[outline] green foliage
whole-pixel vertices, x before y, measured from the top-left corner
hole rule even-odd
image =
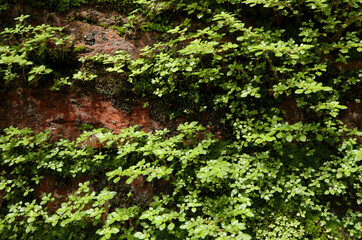
[[[237,144],[225,144],[202,132],[205,128],[193,123],[178,126],[178,134],[170,136],[167,129],[149,133],[138,131],[134,128],[124,129],[118,134],[113,134],[103,129],[98,129],[84,133],[74,142],[63,140],[52,143],[48,142],[50,131],[34,134],[30,129],[5,128],[5,135],[0,137],[1,177],[0,190],[5,192],[0,225],[0,233],[4,236],[15,238],[24,237],[41,232],[44,236],[69,231],[67,227],[79,225],[88,231],[94,231],[104,239],[108,239],[117,234],[138,239],[149,239],[157,237],[192,239],[206,238],[227,239],[251,239],[246,233],[254,229],[257,239],[301,239],[311,235],[315,238],[340,238],[337,229],[342,225],[351,237],[359,238],[358,211],[350,211],[340,216],[332,213],[333,208],[329,199],[343,199],[353,204],[359,204],[361,180],[359,176],[362,171],[360,148],[353,147],[355,141],[351,139],[347,141],[339,148],[340,154],[330,156],[330,160],[318,161],[318,157],[326,157],[321,153],[316,153],[291,146],[286,150],[286,158],[271,157],[271,152],[252,153],[241,153]],[[80,184],[78,189],[67,198],[53,213],[48,210],[48,204],[55,201],[56,193],[44,193],[40,201],[34,192],[39,181],[46,175],[58,176],[58,181],[65,181],[70,177],[91,175],[99,177]],[[162,181],[168,182],[169,188],[155,193],[152,200],[138,200],[138,196],[131,192],[125,193],[108,190],[114,184],[131,184],[140,177],[152,184]],[[113,199],[120,194],[127,194],[128,204],[120,206]],[[106,178],[108,181],[101,190],[93,190],[98,178]],[[314,162],[309,163],[307,159],[314,155]],[[130,219],[136,220],[136,225],[129,224]],[[300,161],[295,161],[292,157],[299,157]]]
[[[34,27],[30,25],[26,26],[23,22],[30,15],[23,15],[15,19],[19,22],[12,28],[5,28],[0,34],[1,38],[0,47],[0,72],[2,80],[7,84],[19,82],[25,82],[26,86],[28,84],[37,86],[38,82],[42,75],[49,75],[53,70],[45,65],[51,57],[60,61],[64,61],[71,44],[68,37],[60,36],[61,34],[62,28],[56,27],[52,27],[48,25],[39,25]],[[59,81],[57,85],[59,86]]]
[[[120,33],[126,34],[129,29],[167,31],[166,41],[144,48],[140,58],[136,59],[121,51],[111,55],[97,55],[79,59],[83,66],[72,78],[84,81],[94,81],[97,77],[87,65],[89,61],[104,66],[106,70],[120,75],[119,81],[127,81],[138,94],[167,102],[172,112],[170,117],[180,114],[195,116],[204,111],[215,112],[220,118],[220,123],[232,135],[224,141],[220,141],[203,132],[204,128],[195,123],[180,125],[175,135],[165,129],[149,134],[131,127],[115,135],[102,128],[83,133],[76,141],[63,140],[53,143],[48,142],[49,132],[34,134],[28,129],[7,128],[0,138],[1,174],[0,190],[5,192],[0,221],[0,235],[15,238],[24,237],[37,233],[66,236],[71,226],[76,226],[103,239],[119,238],[130,239],[301,239],[361,239],[362,157],[360,143],[361,129],[346,126],[341,120],[341,112],[347,109],[347,102],[360,103],[359,88],[362,70],[346,67],[351,60],[359,60],[362,48],[360,36],[361,14],[359,1],[280,0],[150,1],[138,0],[127,24],[117,28]],[[54,35],[40,39],[28,33],[37,27],[17,25],[16,28],[4,30],[2,34],[11,39],[13,32],[26,35],[24,47],[14,36],[2,49],[1,65],[5,81],[9,82],[19,78],[20,70],[25,69],[25,77],[35,84],[43,74],[51,74],[45,64],[36,64],[28,57],[38,52],[45,53],[44,41],[54,40]],[[48,194],[36,202],[35,187],[45,175],[53,175],[62,180],[84,176],[97,176],[82,185],[53,213],[46,208],[54,196]],[[154,186],[166,182],[168,186],[154,193],[151,200],[136,192],[117,192],[111,184],[131,186],[140,179]],[[169,25],[172,14],[189,15],[182,23],[171,29]],[[96,189],[97,177],[108,183]],[[115,200],[119,194],[128,204],[118,204]],[[58,79],[59,84],[70,82],[68,77]],[[53,28],[44,27],[48,33]]]
[[[54,79],[54,83],[52,87],[51,86],[51,90],[57,91],[61,89],[62,87],[67,85],[71,85],[71,82],[69,81],[69,77],[62,77]]]
[[[140,93],[166,99],[173,105],[180,106],[177,110],[195,114],[209,108],[223,113],[222,122],[232,130],[235,148],[261,163],[255,153],[264,153],[272,164],[265,166],[265,171],[282,177],[278,179],[264,176],[259,185],[253,183],[248,196],[254,196],[254,207],[260,206],[262,210],[254,215],[259,216],[269,209],[276,209],[280,201],[293,203],[287,207],[291,216],[276,215],[271,221],[280,226],[273,230],[269,223],[255,224],[258,238],[290,238],[304,238],[312,234],[318,238],[341,238],[342,217],[331,214],[335,206],[330,206],[335,200],[344,205],[347,198],[358,205],[359,188],[343,180],[343,168],[349,169],[347,174],[354,175],[351,171],[361,172],[356,155],[361,155],[355,135],[361,136],[358,129],[348,129],[339,119],[340,111],[348,108],[342,103],[359,100],[358,89],[361,73],[357,69],[347,70],[336,70],[336,64],[340,62],[346,63],[361,50],[361,42],[357,30],[360,26],[360,13],[358,3],[343,1],[328,3],[324,1],[232,1],[235,6],[243,4],[244,9],[228,12],[220,5],[226,1],[204,1],[203,4],[192,3],[178,4],[179,8],[196,18],[203,19],[208,25],[190,32],[190,20],[186,19],[184,23],[168,31],[171,40],[144,49],[141,58],[129,62],[127,70],[130,81]],[[263,11],[268,15],[270,7],[276,16],[285,16],[284,25],[264,22],[255,26],[243,21],[243,11],[252,11],[249,7],[260,7],[254,11]],[[204,182],[212,182],[213,174],[227,175],[230,168],[239,170],[237,178],[241,178],[240,168],[230,167],[230,162],[209,162],[207,168],[201,171],[208,178]],[[323,226],[314,231],[308,228],[310,222],[323,222]],[[308,212],[307,219],[289,217],[300,212]],[[285,120],[297,111],[301,113],[295,122]],[[293,113],[281,105],[296,102]],[[275,211],[284,213],[286,205]],[[355,232],[351,227],[348,236]],[[270,190],[263,189],[266,184]],[[287,21],[294,22],[290,26]],[[332,173],[338,174],[336,179]]]
[[[117,31],[118,35],[123,36],[125,34],[126,30],[126,26],[122,25],[123,26],[113,26],[111,27],[112,29]]]
[[[82,45],[74,47],[74,50],[72,51],[81,53],[84,52],[86,49],[86,47]]]
[[[115,72],[119,74],[121,74],[125,72],[123,68],[126,64],[126,63],[130,58],[129,54],[125,53],[126,52],[119,50],[121,51],[116,51],[114,55],[102,54],[96,54],[90,57],[83,57],[78,60],[83,63],[83,67],[87,61],[91,61],[96,63],[100,63],[106,66],[110,66],[106,69],[106,71],[111,72]]]
[[[204,168],[209,168],[208,161],[217,162],[227,156],[216,156],[215,160],[211,160],[217,141],[207,136],[202,140],[198,140],[198,135],[204,128],[193,123],[182,125],[178,128],[179,134],[166,138],[168,130],[157,131],[153,134],[136,131],[135,128],[126,129],[115,135],[101,129],[86,132],[73,142],[65,140],[52,144],[48,143],[49,132],[33,134],[31,130],[11,128],[5,129],[6,134],[0,138],[1,162],[2,169],[6,170],[1,173],[1,190],[5,190],[5,212],[0,223],[2,236],[16,237],[26,236],[46,227],[50,232],[76,223],[86,227],[91,223],[99,229],[95,232],[106,239],[120,232],[132,234],[138,239],[144,239],[152,236],[189,237],[194,239],[212,236],[220,238],[234,237],[238,239],[248,239],[247,235],[241,232],[245,229],[244,218],[252,216],[249,199],[236,189],[231,194],[230,189],[220,191],[222,186],[227,186],[228,180],[225,176],[233,169],[226,168],[224,173],[212,173],[212,184],[203,184],[207,179],[209,183],[210,174],[204,175]],[[105,174],[110,182],[117,183],[122,179],[126,179],[126,184],[131,184],[137,177],[144,177],[147,182],[153,183],[159,180],[170,181],[170,191],[160,191],[148,205],[134,205],[121,208],[110,204],[116,193],[105,188],[99,192],[90,189],[95,181],[79,184],[78,190],[68,197],[53,214],[47,211],[47,203],[54,201],[54,194],[50,193],[43,196],[40,203],[34,199],[34,187],[45,174],[53,174],[65,179],[70,173],[73,177],[91,173],[100,176]],[[131,218],[137,219],[137,229],[121,227]],[[97,142],[102,146],[98,149],[86,144],[90,141]],[[99,221],[102,215],[107,216],[104,222]]]
[[[92,124],[84,123],[83,123],[80,128],[80,130],[84,132],[85,131],[90,131],[95,129],[95,128]]]

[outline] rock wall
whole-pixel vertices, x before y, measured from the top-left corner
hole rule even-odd
[[[71,36],[75,46],[84,46],[87,50],[85,54],[79,54],[89,56],[97,53],[102,54],[104,53],[111,54],[117,51],[122,50],[130,54],[132,58],[138,58],[141,49],[148,45],[152,45],[158,41],[159,34],[154,32],[142,32],[137,29],[128,29],[121,37],[111,26],[119,27],[129,22],[125,14],[118,11],[107,9],[98,9],[95,7],[84,7],[73,9],[65,13],[51,12],[33,8],[29,6],[22,7],[18,4],[11,7],[7,17],[9,21],[23,14],[27,14],[31,16],[27,19],[27,23],[36,25],[45,24],[64,28],[64,33]]]
[[[84,94],[55,92],[47,90],[18,89],[12,91],[0,94],[0,128],[5,128],[12,125],[12,126],[21,128],[28,127],[37,132],[50,129],[54,140],[61,138],[74,139],[80,135],[82,129],[86,126],[101,127],[110,129],[116,132],[124,128],[135,125],[139,125],[144,131],[150,131],[161,128],[163,126],[152,118],[149,107],[143,107],[144,103],[141,99],[133,105],[126,109],[118,106],[114,106],[111,100],[107,99],[100,95],[91,93]]]

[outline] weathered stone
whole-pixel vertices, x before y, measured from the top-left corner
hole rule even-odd
[[[154,45],[157,41],[158,33],[144,32],[135,31],[129,34],[134,36],[130,38],[119,36],[116,31],[111,28],[111,26],[118,26],[128,22],[126,15],[118,11],[106,9],[99,10],[95,7],[90,6],[73,9],[65,13],[46,11],[41,10],[43,9],[36,9],[26,5],[22,8],[16,3],[9,12],[9,21],[22,14],[29,14],[32,16],[25,21],[30,24],[46,24],[60,27],[64,27],[64,33],[71,36],[76,46],[85,46],[90,50],[80,56],[88,55],[91,56],[95,54],[112,54],[117,51],[122,50],[130,54],[133,59],[138,57],[141,49],[148,45]]]
[[[46,129],[50,129],[53,136],[53,140],[63,138],[74,139],[80,135],[83,123],[89,124],[95,127],[102,127],[110,129],[116,132],[124,128],[134,125],[139,125],[143,130],[148,131],[162,128],[162,124],[156,122],[151,116],[149,107],[144,108],[142,100],[132,106],[129,113],[119,107],[115,107],[110,99],[108,100],[98,94],[90,94],[86,96],[73,93],[62,93],[45,90],[33,90],[30,89],[21,91],[21,95],[16,91],[12,91],[0,94],[0,128],[5,128],[9,126],[13,126],[21,128],[29,127],[38,132]]]

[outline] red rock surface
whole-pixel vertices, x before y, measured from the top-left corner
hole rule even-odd
[[[54,139],[65,138],[70,139],[74,139],[81,133],[80,129],[84,123],[90,124],[95,127],[102,127],[110,129],[116,132],[124,128],[135,125],[139,125],[143,130],[147,131],[161,128],[162,125],[154,121],[151,116],[149,107],[144,108],[141,101],[133,105],[130,112],[128,113],[120,108],[112,105],[112,101],[104,99],[101,95],[94,94],[85,96],[72,93],[62,93],[36,89],[36,91],[32,90],[18,90],[0,94],[0,128],[5,128],[9,126],[13,126],[21,128],[27,127],[31,128],[36,132],[50,129]]]
[[[132,58],[137,58],[139,55],[141,49],[149,45],[153,45],[157,40],[154,34],[148,32],[144,32],[139,34],[139,38],[135,39],[128,39],[124,37],[119,36],[117,32],[110,28],[106,28],[99,26],[81,22],[75,21],[68,24],[65,29],[67,33],[71,35],[73,39],[76,46],[82,46],[86,47],[89,51],[85,54],[81,54],[82,56],[86,55],[88,56],[96,54],[112,54],[117,51],[122,50],[130,54]]]
[[[9,12],[9,20],[13,19],[23,14],[28,14],[32,16],[26,20],[28,24],[38,25],[41,24],[47,24],[52,26],[63,27],[63,31],[66,35],[70,35],[76,47],[77,46],[84,46],[88,49],[87,53],[79,54],[90,56],[97,53],[102,54],[112,54],[116,51],[122,50],[130,54],[132,58],[138,58],[141,49],[149,45],[156,44],[158,33],[150,32],[143,32],[133,29],[129,30],[125,36],[118,35],[117,31],[113,30],[110,26],[121,26],[128,23],[126,14],[116,10],[104,9],[100,10],[95,7],[88,6],[72,9],[65,13],[54,12],[33,8],[27,5],[23,7],[16,3]]]

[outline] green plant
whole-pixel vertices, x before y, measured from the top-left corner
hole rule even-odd
[[[0,190],[5,192],[0,225],[0,235],[16,238],[45,230],[54,235],[54,229],[64,233],[70,230],[66,226],[77,226],[104,239],[118,238],[131,239],[317,239],[361,239],[361,164],[360,129],[342,122],[341,114],[351,102],[359,103],[360,70],[346,67],[352,59],[358,59],[362,48],[359,34],[361,14],[358,1],[338,1],[218,0],[213,1],[137,1],[137,11],[131,16],[129,25],[138,30],[146,26],[140,16],[148,20],[155,20],[153,27],[164,18],[164,14],[176,13],[189,14],[183,23],[167,31],[166,41],[145,48],[137,60],[122,52],[80,58],[83,70],[75,74],[74,78],[88,81],[96,77],[86,68],[88,60],[103,66],[107,71],[120,74],[131,86],[135,93],[169,103],[171,115],[183,113],[192,117],[203,116],[201,112],[214,112],[223,128],[230,132],[228,138],[221,141],[209,135],[196,122],[180,125],[174,134],[166,129],[148,133],[130,128],[115,134],[101,128],[84,133],[75,141],[63,140],[53,143],[48,142],[49,133],[34,134],[28,129],[8,128],[0,138],[1,174]],[[35,201],[34,187],[47,173],[62,179],[90,175],[92,180],[79,186],[79,191],[71,195],[53,214],[44,206],[52,200],[52,195],[44,196],[42,201]],[[149,195],[128,189],[141,180],[155,186],[166,182],[167,186]],[[30,70],[26,57],[18,54],[16,64]],[[127,186],[125,192],[115,190],[113,184]],[[97,177],[108,183],[97,189]],[[114,201],[118,195],[127,200],[125,204]],[[4,46],[2,51],[16,51]],[[40,70],[33,78],[42,76]]]
[[[126,26],[122,25],[123,26],[111,26],[112,29],[117,31],[118,35],[123,36],[125,34],[126,30]]]
[[[350,156],[350,150],[338,148],[343,145],[354,151],[360,152],[355,136],[360,136],[358,129],[349,129],[338,119],[341,111],[347,108],[343,103],[357,99],[360,71],[356,70],[345,71],[339,70],[335,71],[335,63],[341,62],[348,63],[348,59],[361,49],[361,41],[356,30],[360,25],[360,15],[357,4],[351,2],[329,3],[322,1],[310,1],[303,3],[299,1],[233,1],[234,5],[242,3],[251,6],[261,5],[260,11],[270,14],[269,8],[273,9],[275,15],[286,16],[295,25],[269,24],[265,22],[260,26],[250,26],[242,20],[242,11],[227,12],[217,11],[209,1],[203,4],[187,3],[181,7],[192,15],[209,22],[209,25],[191,32],[188,20],[168,32],[173,35],[170,41],[157,44],[145,50],[141,58],[131,62],[129,66],[129,80],[142,93],[165,99],[179,106],[179,110],[195,115],[207,107],[223,113],[222,123],[226,124],[233,132],[234,145],[264,165],[254,153],[267,153],[274,167],[262,165],[267,173],[276,168],[282,179],[278,184],[271,179],[264,179],[259,185],[251,184],[253,190],[258,192],[253,199],[257,202],[260,197],[266,200],[254,205],[263,208],[257,215],[263,214],[268,207],[275,209],[276,205],[273,201],[300,202],[304,200],[302,209],[310,216],[323,218],[331,228],[320,229],[320,236],[339,237],[334,224],[341,226],[341,218],[330,213],[334,207],[329,206],[332,200],[314,196],[323,194],[336,196],[337,201],[344,202],[343,197],[356,204],[357,195],[353,194],[346,197],[349,192],[358,192],[356,185],[351,186],[348,181],[332,180],[333,176],[323,170],[336,171],[339,161],[350,161],[354,167],[358,165],[354,156],[349,160],[339,156]],[[321,172],[328,180],[323,193],[316,189],[312,190],[320,180],[312,180],[313,183],[303,185],[309,177],[301,179],[293,179],[294,174],[310,174],[309,171]],[[295,102],[294,112],[300,112],[300,116],[293,122],[288,120],[289,112],[281,106],[288,102]],[[304,239],[309,233],[305,230],[305,221],[299,218],[295,220],[303,230],[295,230],[302,235],[290,234]],[[289,211],[298,212],[299,205],[291,205]],[[332,54],[332,60],[325,60],[325,54]],[[267,183],[269,190],[260,188]],[[216,166],[218,170],[223,169],[220,164]],[[362,170],[353,167],[357,172]],[[246,187],[244,182],[240,186]]]
[[[74,52],[79,52],[80,53],[85,51],[86,49],[86,47],[82,45],[81,45],[74,47],[74,51],[73,49]]]
[[[25,84],[38,85],[38,82],[42,75],[49,75],[53,70],[45,65],[48,57],[59,59],[59,61],[64,61],[67,52],[67,48],[71,44],[67,37],[57,37],[61,34],[62,28],[45,25],[39,25],[34,27],[30,25],[25,26],[23,22],[30,15],[23,15],[15,19],[20,22],[13,28],[5,28],[0,34],[2,38],[0,49],[1,58],[0,59],[0,70],[2,74],[2,77],[6,84],[13,82],[24,82]]]
[[[78,71],[77,73],[73,74],[73,79],[77,79],[83,81],[90,81],[97,77],[97,75],[89,72],[87,71]]]
[[[95,128],[92,124],[84,123],[83,123],[80,128],[80,130],[84,132],[85,131],[90,131],[95,129]]]
[[[87,221],[91,221],[98,228],[97,233],[107,239],[120,232],[133,234],[137,239],[143,239],[149,236],[180,236],[188,235],[192,238],[203,238],[208,235],[217,236],[233,235],[245,239],[249,238],[240,231],[246,228],[239,217],[252,215],[247,206],[249,201],[247,197],[234,197],[229,199],[223,194],[217,194],[219,186],[224,185],[224,174],[217,174],[212,178],[216,185],[200,184],[210,178],[197,173],[207,166],[207,159],[217,141],[207,136],[201,142],[197,140],[197,133],[205,129],[194,122],[178,126],[180,134],[165,139],[168,130],[159,131],[153,134],[137,131],[133,128],[123,130],[117,136],[101,129],[85,133],[74,142],[60,141],[52,146],[47,143],[49,132],[34,135],[29,129],[20,130],[15,128],[4,129],[6,134],[0,138],[1,157],[6,160],[1,163],[7,172],[2,172],[1,189],[6,191],[5,199],[9,200],[6,212],[0,223],[0,230],[3,236],[24,237],[46,227],[50,231],[54,231],[52,227],[62,228],[80,221],[83,226],[87,227]],[[46,205],[55,200],[52,193],[44,194],[39,205],[31,194],[26,200],[20,196],[26,196],[33,191],[32,185],[37,183],[45,172],[61,173],[62,179],[70,174],[74,177],[83,173],[105,174],[111,182],[118,183],[123,177],[128,185],[141,176],[148,182],[154,182],[158,179],[171,181],[172,192],[160,192],[147,206],[137,205],[120,208],[113,208],[109,202],[117,193],[104,189],[97,193],[89,187],[96,182],[87,182],[79,185],[79,189],[67,197],[67,201],[61,204],[54,214],[48,213]],[[123,228],[118,224],[127,222],[131,218],[138,218],[138,228]],[[98,139],[101,148],[97,150],[86,143]],[[215,192],[215,196],[203,195],[205,191]],[[229,212],[232,206],[237,206],[238,211]],[[100,220],[102,216],[106,216],[106,221],[101,224]],[[38,177],[29,179],[27,172]],[[144,159],[139,161],[133,158],[138,155]],[[17,179],[15,175],[22,176]]]

